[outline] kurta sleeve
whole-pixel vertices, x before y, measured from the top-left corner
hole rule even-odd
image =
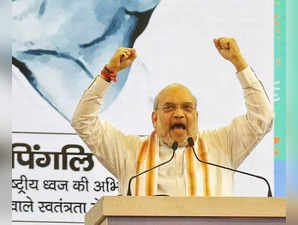
[[[72,122],[71,124],[78,134],[87,145],[91,151],[95,154],[97,158],[103,165],[106,168],[119,179],[121,172],[125,171],[125,163],[127,158],[133,159],[132,158],[141,142],[139,137],[125,134],[120,131],[107,122],[102,120],[99,113],[101,106],[103,103],[103,97],[111,84],[103,79],[98,75],[88,89],[84,92],[76,109],[73,115]]]
[[[224,148],[230,156],[232,166],[237,169],[243,161],[253,149],[262,139],[265,135],[267,133],[271,130],[274,118],[274,111],[262,84],[256,77],[251,68],[248,67],[242,71],[237,73],[237,76],[244,92],[245,104],[247,111],[245,115],[234,118],[231,124],[226,127],[217,130],[217,134]]]

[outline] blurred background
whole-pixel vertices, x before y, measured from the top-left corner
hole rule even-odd
[[[298,65],[297,63],[298,59],[298,45],[297,41],[298,33],[297,25],[298,17],[297,13],[298,7],[298,0],[288,0],[287,3],[287,71],[287,138],[287,179],[287,183],[288,215],[287,219],[287,223],[293,225],[298,224],[298,193],[298,180],[297,176],[298,168],[298,144],[297,146],[298,134],[297,130],[298,124],[298,89],[297,91],[298,83],[298,73],[297,75]]]
[[[11,162],[10,158],[11,158],[10,152],[11,146],[11,116],[10,118],[11,110],[10,104],[11,96],[10,98],[11,88],[11,44],[10,37],[11,12],[10,1],[0,1],[0,29],[1,27],[0,36],[0,100],[1,104],[0,109],[0,174],[1,178],[0,193],[0,223],[4,225],[11,224],[11,208],[10,204],[11,198]]]

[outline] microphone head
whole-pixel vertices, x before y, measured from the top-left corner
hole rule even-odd
[[[189,137],[187,140],[190,147],[194,146],[194,142],[192,137]]]
[[[172,149],[175,151],[178,147],[178,143],[179,142],[175,141],[174,142],[172,145]]]

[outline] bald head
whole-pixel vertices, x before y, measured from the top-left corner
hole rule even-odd
[[[154,100],[153,111],[156,111],[158,107],[160,96],[166,95],[173,92],[170,91],[172,90],[183,90],[189,93],[192,97],[194,102],[195,108],[197,107],[197,99],[195,97],[188,88],[181,84],[177,83],[172,83],[174,84],[171,84],[162,89],[155,98]]]

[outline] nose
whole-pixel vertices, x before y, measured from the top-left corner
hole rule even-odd
[[[183,119],[185,117],[182,115],[175,115],[174,118],[177,119]]]
[[[184,116],[184,111],[180,108],[182,107],[177,107],[175,111],[174,112],[174,118],[177,119],[182,119],[186,116]]]

